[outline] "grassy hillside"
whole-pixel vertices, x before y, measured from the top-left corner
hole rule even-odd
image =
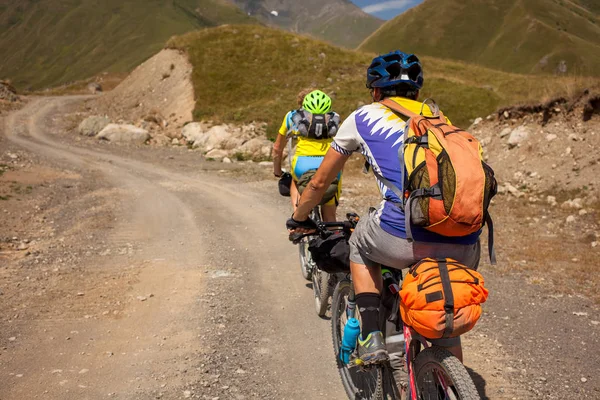
[[[260,26],[225,26],[190,33],[170,40],[167,46],[187,51],[194,68],[193,79],[196,96],[195,118],[218,121],[238,122],[267,121],[269,135],[273,137],[286,112],[295,106],[295,96],[300,89],[311,86],[322,88],[334,97],[334,109],[345,117],[361,103],[371,102],[364,84],[365,70],[373,55],[338,48],[323,42]],[[544,77],[535,77],[506,73],[457,62],[424,57],[425,83],[422,97],[433,97],[452,120],[459,125],[468,126],[474,118],[487,116],[501,106],[520,102],[535,101],[574,89],[579,85],[573,78],[558,78],[550,82]],[[584,80],[586,85],[598,80]]]
[[[349,0],[305,0],[301,1],[293,0],[229,0],[251,15],[272,26],[280,27],[293,32],[309,34],[337,45],[349,48],[355,48],[368,36],[383,24],[383,21],[364,12]]]
[[[565,62],[568,74],[600,76],[600,22],[598,18],[599,1],[585,0],[574,1],[564,0],[447,0],[442,2],[434,0],[427,1],[390,21],[363,42],[359,48],[364,51],[383,52],[398,48],[409,52],[476,63],[493,68],[520,73],[556,73]]]
[[[39,88],[87,78],[101,72],[126,72],[157,52],[171,36],[201,28],[215,26],[224,23],[241,23],[253,21],[240,10],[219,0],[101,0],[22,0],[18,1],[0,0],[0,53],[2,57],[0,64],[0,78],[9,78],[20,90]]]

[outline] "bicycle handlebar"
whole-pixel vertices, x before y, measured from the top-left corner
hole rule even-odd
[[[313,236],[320,236],[323,238],[325,238],[333,233],[333,231],[327,228],[338,228],[343,230],[349,236],[358,223],[359,217],[357,214],[351,213],[347,213],[347,220],[343,221],[331,222],[317,222],[317,228],[315,231],[307,233],[291,233],[289,236],[289,240],[293,242],[294,244],[298,244],[300,240],[306,237]]]

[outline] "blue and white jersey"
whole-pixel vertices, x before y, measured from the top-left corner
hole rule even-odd
[[[403,180],[399,152],[404,141],[405,120],[380,103],[372,103],[361,108],[354,112],[344,121],[335,137],[331,147],[337,152],[348,155],[359,151],[366,159],[372,168],[403,192]],[[383,199],[377,210],[377,218],[382,229],[388,233],[397,237],[406,238],[405,219],[404,211],[398,206],[402,200],[382,182],[376,178]],[[479,232],[463,237],[448,237],[437,234],[418,227],[412,226],[412,233],[414,240],[418,241],[444,243],[473,244],[478,240]],[[422,103],[404,98],[396,97],[391,99],[414,113],[421,113]],[[430,107],[424,107],[423,115],[431,115]]]

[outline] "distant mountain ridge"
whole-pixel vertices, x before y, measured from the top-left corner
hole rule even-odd
[[[87,78],[105,71],[114,72],[127,72],[160,50],[171,36],[206,27],[218,26],[224,23],[258,23],[237,8],[220,0],[104,0],[100,1],[92,0],[0,0],[0,79],[9,78],[20,89],[37,89]]]
[[[354,48],[384,22],[365,13],[348,0],[132,0],[125,1],[119,0],[0,0],[0,79],[11,79],[20,90],[35,90],[89,78],[103,72],[128,72],[161,49],[170,37],[203,28],[229,24],[249,23],[254,24],[264,23],[295,32],[309,34],[336,44]]]
[[[295,33],[305,33],[341,46],[349,48],[355,48],[369,35],[382,25],[384,21],[365,12],[348,0],[229,0],[247,13],[271,26],[277,26],[291,31]]]
[[[426,0],[425,2],[386,23],[359,46],[359,50],[383,53],[396,48],[415,53],[476,63],[492,68],[521,73],[560,73],[600,76],[600,3],[596,0],[484,0]]]

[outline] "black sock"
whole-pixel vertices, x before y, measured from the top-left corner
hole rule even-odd
[[[381,296],[376,293],[360,293],[355,296],[357,307],[360,313],[362,323],[361,336],[363,340],[372,332],[380,330],[379,323],[379,309],[381,300]]]

